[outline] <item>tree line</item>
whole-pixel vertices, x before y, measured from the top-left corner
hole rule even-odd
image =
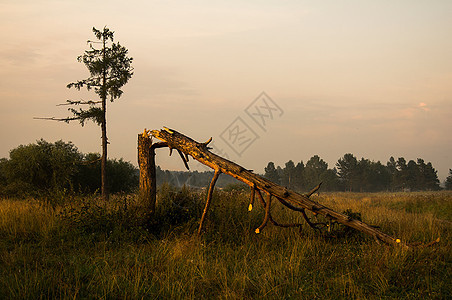
[[[407,161],[402,157],[395,160],[392,156],[385,165],[363,158],[359,160],[349,152],[339,159],[333,169],[329,168],[327,163],[316,154],[305,163],[301,161],[296,164],[290,160],[282,167],[269,162],[265,168],[264,177],[287,188],[301,192],[309,191],[322,181],[322,191],[347,191],[360,192],[440,190],[437,173],[432,164],[421,159]],[[42,139],[32,144],[18,146],[10,151],[9,158],[0,158],[0,196],[8,196],[15,197],[51,195],[70,192],[80,194],[91,194],[101,191],[101,155],[97,153],[81,153],[72,142],[57,141],[53,144]],[[109,190],[113,193],[129,193],[135,191],[138,187],[139,170],[129,162],[114,159],[107,161],[107,168],[110,175],[107,182]],[[163,170],[158,166],[156,172],[158,186],[166,182],[177,187],[185,185],[195,188],[202,188],[208,186],[214,173],[209,171],[201,172],[196,171],[188,172]],[[217,186],[221,188],[242,188],[237,180],[227,175],[220,175]],[[452,168],[445,182],[445,188],[452,191]]]
[[[305,163],[301,161],[296,164],[290,159],[283,167],[275,165],[272,161],[268,163],[263,176],[272,181],[293,190],[301,192],[309,191],[322,182],[322,191],[344,191],[363,192],[441,190],[436,171],[430,162],[426,163],[421,159],[407,161],[402,157],[395,160],[392,156],[385,165],[379,161],[375,162],[364,158],[358,159],[352,154],[348,153],[339,159],[334,168],[330,169],[327,163],[316,154]],[[173,171],[163,170],[158,166],[156,171],[157,185],[168,183],[175,186],[189,186],[195,188],[208,187],[213,175],[212,171],[199,172]],[[217,182],[217,187],[224,188],[232,187],[240,189],[240,182],[229,176],[221,174]],[[445,182],[445,188],[452,191],[452,169]]]
[[[379,161],[375,162],[365,158],[357,159],[352,153],[348,153],[339,159],[333,169],[328,168],[328,164],[316,154],[304,164],[302,160],[296,164],[291,160],[286,163],[284,167],[276,166],[273,162],[269,162],[265,170],[264,176],[270,180],[294,190],[301,191],[307,191],[311,189],[322,181],[322,190],[329,191],[377,192],[380,191],[410,191],[433,190],[440,190],[440,184],[436,171],[430,162],[426,163],[423,159],[418,158],[417,161],[411,160],[407,162],[405,158],[401,157],[396,160],[392,156],[385,165]],[[447,189],[452,189],[452,169],[445,183]]]
[[[101,174],[101,155],[97,153],[82,154],[71,142],[67,143],[60,140],[54,143],[50,143],[42,139],[33,144],[19,146],[11,150],[8,158],[0,158],[0,195],[22,197],[28,196],[37,197],[49,195],[62,194],[70,192],[81,194],[100,192],[102,183]],[[138,171],[136,167],[122,159],[108,160],[106,166],[109,173],[107,184],[109,189],[112,193],[131,192],[138,187]]]

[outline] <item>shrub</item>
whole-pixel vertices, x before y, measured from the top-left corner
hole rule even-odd
[[[203,210],[205,194],[199,191],[195,191],[184,185],[181,189],[165,183],[160,186],[158,191],[157,198],[156,210],[149,223],[149,227],[154,233],[159,234],[163,232],[173,231],[177,229],[182,230],[188,230],[195,227]]]
[[[225,192],[238,191],[244,191],[249,190],[249,187],[246,185],[242,183],[229,183],[231,184],[227,184],[225,188],[223,189]]]
[[[37,196],[43,193],[50,193],[53,191],[66,188],[70,188],[72,179],[77,171],[76,163],[80,160],[81,156],[76,147],[71,143],[66,143],[60,140],[54,143],[49,143],[41,139],[36,144],[22,145],[10,151],[10,160],[2,160],[3,191],[13,196],[26,196],[28,195]]]
[[[108,202],[100,201],[99,199],[86,197],[73,203],[65,205],[59,214],[59,216],[67,230],[85,236],[90,236],[97,239],[102,238],[130,240],[141,240],[147,237],[146,227],[147,217],[141,208],[137,204],[133,196],[119,195],[121,196],[111,197]]]
[[[0,159],[0,196],[25,197],[29,196],[53,200],[74,192],[89,194],[95,193],[101,187],[100,155],[96,153],[82,154],[71,142],[67,143],[60,140],[54,143],[50,143],[40,139],[35,144],[21,145],[10,151],[10,159]],[[138,185],[138,171],[132,164],[121,159],[107,160],[108,184],[111,193],[132,192]]]

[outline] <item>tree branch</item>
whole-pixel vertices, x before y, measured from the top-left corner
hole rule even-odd
[[[202,230],[202,227],[208,211],[211,201],[215,184],[221,172],[219,169],[215,169],[215,172],[209,187],[209,191],[208,189],[206,204],[201,218],[200,223],[198,230],[198,235],[200,235]]]
[[[256,189],[254,183],[251,187],[250,203],[248,209],[250,211],[252,211],[254,203],[255,197],[255,193]]]
[[[321,185],[322,185],[322,182],[320,182],[316,187],[312,189],[309,193],[305,194],[308,198],[313,194],[319,190]]]
[[[98,104],[103,102],[101,101],[91,101],[93,100],[83,101],[84,100],[77,101],[67,100],[66,103],[57,104],[56,106],[60,106],[75,105],[93,105]]]
[[[271,199],[272,195],[269,193],[267,193],[267,202],[265,206],[265,216],[262,224],[256,229],[255,228],[255,233],[259,234],[267,224],[269,219],[271,218],[270,212],[271,206]]]
[[[76,117],[61,118],[51,117],[33,117],[33,119],[42,120],[48,120],[64,122],[69,123],[71,121],[75,120],[79,120],[82,118]]]

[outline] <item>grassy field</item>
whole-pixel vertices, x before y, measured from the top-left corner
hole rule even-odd
[[[0,299],[40,299],[44,298],[101,299],[305,299],[386,299],[391,298],[426,299],[452,299],[452,283],[452,192],[354,194],[348,193],[321,194],[313,199],[340,212],[350,209],[355,213],[360,213],[364,222],[378,226],[382,231],[408,242],[429,242],[441,237],[440,243],[427,248],[403,249],[378,244],[370,237],[337,226],[329,233],[322,233],[307,227],[286,229],[269,225],[259,234],[253,233],[262,221],[264,212],[260,206],[248,213],[248,193],[215,191],[212,207],[206,223],[205,232],[199,239],[195,234],[204,202],[202,194],[184,189],[178,190],[165,186],[159,192],[158,210],[151,221],[142,213],[134,195],[116,197],[106,204],[95,198],[68,199],[65,205],[54,208],[39,201],[6,199],[0,200]],[[303,221],[299,215],[283,208],[278,203],[272,210],[275,219],[281,222]]]

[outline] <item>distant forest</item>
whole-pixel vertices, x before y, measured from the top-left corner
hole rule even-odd
[[[384,164],[363,158],[359,160],[353,155],[348,153],[338,160],[335,166],[331,169],[326,162],[316,154],[305,163],[301,161],[295,164],[291,159],[282,167],[269,162],[265,168],[263,176],[272,181],[299,192],[307,192],[322,182],[321,191],[347,191],[360,192],[441,190],[436,171],[430,162],[426,163],[423,159],[406,161],[402,156],[396,160],[392,157]],[[57,195],[62,197],[69,192],[79,194],[98,193],[101,185],[100,174],[100,154],[94,153],[85,154],[78,151],[74,144],[61,141],[50,143],[41,139],[33,144],[19,146],[11,150],[8,158],[0,158],[0,196],[14,197],[39,196],[53,197]],[[108,177],[107,184],[112,193],[130,193],[138,189],[139,170],[129,162],[114,159],[107,162]],[[201,172],[193,171],[188,172],[163,170],[158,166],[156,172],[158,186],[165,183],[176,186],[188,186],[192,188],[204,188],[208,186],[214,174],[210,171]],[[221,174],[215,187],[226,189],[241,189],[247,187],[232,177]],[[444,184],[446,189],[452,190],[452,169]]]
[[[419,157],[417,161],[411,160],[407,162],[405,158],[401,157],[396,160],[392,156],[384,166],[380,161],[375,162],[365,158],[358,159],[352,154],[348,153],[338,160],[333,169],[329,169],[327,163],[317,155],[310,158],[305,164],[301,160],[296,166],[292,160],[288,161],[283,168],[277,167],[270,161],[266,167],[264,176],[270,180],[292,189],[302,191],[307,191],[311,189],[322,181],[322,190],[333,191],[370,192],[387,191],[409,191],[432,190],[440,190],[440,184],[436,171],[430,162],[426,163]]]
[[[358,159],[352,154],[348,153],[338,160],[334,168],[328,168],[328,164],[316,154],[305,163],[301,161],[296,164],[290,160],[282,167],[269,162],[265,168],[264,177],[275,183],[280,184],[290,189],[301,192],[309,191],[322,182],[322,191],[341,191],[364,192],[393,191],[408,191],[441,190],[440,183],[436,171],[430,162],[426,163],[423,159],[411,160],[407,162],[405,158],[401,157],[395,160],[392,156],[385,165],[379,161],[375,162],[364,158]],[[159,166],[157,172],[157,184],[159,185],[165,182],[177,186],[185,185],[196,188],[203,188],[208,186],[213,175],[211,171],[200,172],[196,171],[191,172],[162,170]],[[231,187],[240,188],[240,182],[229,176],[222,174],[219,179],[216,186],[222,188]],[[452,189],[452,169],[445,183],[447,189]]]

